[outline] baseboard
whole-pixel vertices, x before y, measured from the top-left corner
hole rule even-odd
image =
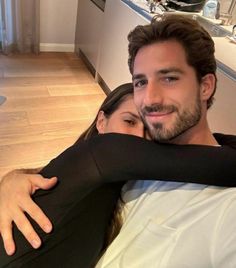
[[[106,95],[108,95],[112,92],[111,91],[110,89],[102,78],[99,73],[97,73],[97,77],[98,83],[101,87]]]
[[[85,55],[81,49],[79,49],[79,51],[77,53],[78,56],[82,59],[86,66],[93,76],[95,79],[96,73],[96,71],[92,64],[90,63],[88,59]]]
[[[75,48],[75,45],[73,44],[66,44],[50,43],[40,43],[40,51],[43,52],[74,52]]]

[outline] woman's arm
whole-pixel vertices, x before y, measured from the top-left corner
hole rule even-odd
[[[94,195],[93,189],[105,182],[131,179],[151,179],[187,181],[218,185],[234,186],[236,177],[236,151],[227,146],[223,147],[195,146],[159,145],[133,136],[113,134],[105,134],[71,147],[51,162],[40,172],[45,177],[57,176],[60,184],[51,191],[37,191],[34,197],[36,203],[47,213],[54,225],[54,231],[52,236],[43,234],[35,223],[31,221],[34,227],[40,234],[43,241],[48,241],[38,251],[32,251],[18,231],[15,229],[15,237],[19,250],[10,260],[14,263],[20,260],[24,263],[33,262],[42,263],[49,261],[62,263],[60,245],[63,240],[63,252],[69,254],[71,247],[78,247],[78,254],[73,254],[74,259],[83,263],[81,267],[85,267],[94,258],[85,259],[81,253],[89,251],[95,257],[101,248],[103,233],[95,231],[102,229],[112,213],[113,206],[116,202],[121,187],[117,187],[111,195]],[[108,203],[111,209],[96,209],[98,204],[104,206]],[[0,263],[9,263],[9,259],[2,255],[0,259]],[[73,245],[64,237],[68,237],[68,231],[74,239]],[[100,212],[95,221],[92,220],[93,216],[98,211]],[[81,224],[81,219],[88,220],[86,225]],[[74,218],[76,223],[73,227],[69,223],[73,221]],[[98,241],[94,242],[95,237],[99,237]],[[96,201],[90,203],[90,198]],[[100,196],[104,197],[100,203]],[[48,257],[43,260],[43,255]],[[92,221],[92,225],[87,224]]]
[[[95,162],[99,171],[102,182],[107,182],[123,180],[133,180],[138,179],[151,180],[153,179],[197,183],[221,186],[232,187],[236,187],[236,137],[231,135],[220,135],[221,144],[225,143],[228,145],[221,146],[187,145],[174,145],[153,143],[152,141],[144,140],[138,137],[111,134],[107,134],[107,136],[97,137],[91,140],[89,146]],[[216,138],[220,137],[217,134]]]
[[[103,134],[83,143],[82,151],[77,150],[77,146],[72,146],[55,159],[51,161],[49,165],[42,170],[40,174],[49,176],[58,175],[58,180],[63,180],[76,174],[79,176],[86,177],[86,181],[81,181],[81,185],[95,185],[107,182],[134,180],[138,179],[151,180],[160,180],[188,182],[231,187],[236,186],[236,150],[232,147],[226,146],[180,145],[158,144],[135,136],[115,134]],[[235,145],[236,136],[230,136],[231,140],[231,144]],[[79,154],[85,157],[82,170],[81,161]],[[222,145],[225,138],[228,144],[228,136],[221,136]],[[60,173],[54,175],[54,168]]]

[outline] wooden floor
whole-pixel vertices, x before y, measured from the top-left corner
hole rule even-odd
[[[79,135],[90,123],[94,117],[98,108],[105,97],[104,93],[87,69],[81,60],[74,53],[42,53],[38,56],[34,55],[0,56],[0,96],[6,96],[6,102],[0,105],[0,176],[12,169],[23,167],[36,167],[45,165],[47,162],[73,143]]]

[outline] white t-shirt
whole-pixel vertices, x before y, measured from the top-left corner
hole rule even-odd
[[[99,262],[96,267],[111,268],[205,268],[236,268],[236,188],[226,188],[187,183],[166,182],[158,181],[137,181],[135,182],[129,182],[124,186],[122,195],[125,203],[123,211],[124,219],[124,223],[120,233],[107,250]]]

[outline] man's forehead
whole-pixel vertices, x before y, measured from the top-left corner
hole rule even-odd
[[[184,48],[178,42],[172,41],[167,42],[157,43],[150,45],[146,46],[140,49],[136,55],[133,65],[133,72],[132,77],[136,78],[147,73],[151,73],[157,75],[162,75],[170,73],[184,73],[184,70],[189,66]]]
[[[161,62],[169,61],[171,62],[182,59],[182,60],[186,60],[186,53],[185,49],[182,45],[182,44],[175,40],[168,40],[166,41],[153,43],[142,47],[138,50],[134,58],[134,66],[138,64],[149,64],[150,60],[152,62],[156,59]]]

